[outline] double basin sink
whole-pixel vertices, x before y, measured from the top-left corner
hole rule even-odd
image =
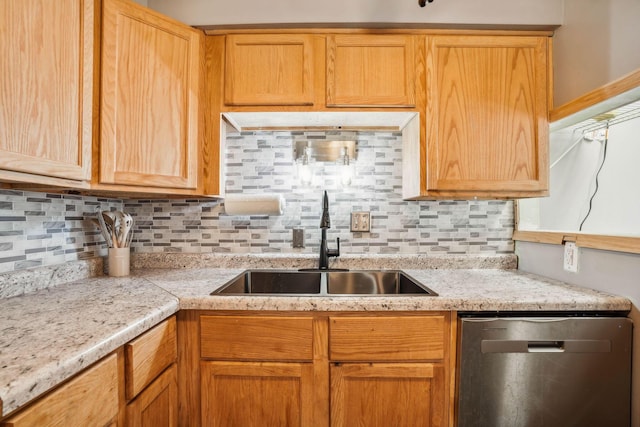
[[[349,295],[398,295],[437,296],[437,294],[401,271],[383,270],[357,271],[325,270],[247,270],[211,294],[213,295],[238,295],[285,296],[314,295],[330,296]]]

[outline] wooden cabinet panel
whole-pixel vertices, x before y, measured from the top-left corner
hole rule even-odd
[[[177,369],[175,364],[173,364],[134,400],[126,406],[126,425],[129,427],[177,427],[178,423],[178,402],[177,379]]]
[[[334,361],[369,361],[440,360],[444,358],[446,332],[449,328],[444,316],[380,316],[376,317],[369,316],[365,317],[330,317],[329,348],[330,359]]]
[[[75,180],[90,180],[92,134],[93,130],[94,53],[94,2],[74,0],[21,0],[0,2],[0,26],[3,35],[0,40],[0,79],[2,86],[0,93],[0,169]],[[30,181],[29,176],[22,175],[22,179]]]
[[[429,36],[426,42],[426,191],[465,191],[505,196],[522,192],[545,192],[548,187],[548,117],[547,96],[548,92],[547,37],[495,36]]]
[[[103,0],[102,80],[100,162],[99,183],[184,189],[195,189],[197,185],[198,156],[198,110],[200,59],[202,37],[200,32],[128,1],[118,0]]]
[[[309,363],[246,363],[224,362],[202,362],[201,367],[202,397],[202,426],[224,427],[229,426],[314,426],[313,413],[313,365]]]
[[[410,35],[329,35],[327,39],[327,106],[370,106],[415,107],[415,73],[414,38]]]
[[[132,399],[166,368],[177,360],[176,317],[172,317],[125,345],[126,369],[126,399]]]
[[[309,317],[280,317],[258,316],[201,316],[201,357],[225,360],[285,360],[298,361],[311,360],[313,356],[313,319]]]
[[[257,34],[253,35],[226,35],[226,57],[224,102],[228,105],[312,105],[314,97],[313,90],[313,71],[312,36],[303,34]]]
[[[395,364],[331,364],[331,427],[363,426],[374,427],[416,427],[445,426],[445,405],[444,370],[442,366],[425,363],[415,364],[393,363]]]
[[[112,354],[99,362],[95,365],[12,417],[1,423],[1,427],[20,427],[43,426],[53,427],[88,426],[105,426],[117,417],[119,409],[117,354]]]

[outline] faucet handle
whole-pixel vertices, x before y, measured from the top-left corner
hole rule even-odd
[[[327,249],[327,256],[330,257],[339,257],[340,255],[340,238],[338,237],[336,238],[337,248],[335,249]]]

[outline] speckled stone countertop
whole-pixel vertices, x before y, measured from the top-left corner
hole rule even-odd
[[[468,311],[628,311],[631,307],[630,301],[626,298],[571,285],[558,281],[513,270],[475,269],[447,269],[427,270],[403,269],[402,271],[436,292],[439,296],[400,296],[396,295],[350,296],[307,295],[303,296],[257,296],[209,295],[214,291],[244,271],[244,269],[227,269],[199,268],[183,270],[166,270],[156,269],[139,271],[140,276],[177,296],[180,301],[180,309],[227,310],[362,311],[443,310]]]
[[[0,396],[3,416],[72,376],[173,314],[178,310],[178,298],[144,279],[134,277],[116,278],[101,277],[64,284],[14,298],[0,299]]]
[[[248,296],[210,296],[212,292],[248,268],[297,268],[313,266],[313,259],[304,257],[217,257],[205,259],[164,255],[156,258],[146,257],[133,258],[133,275],[125,278],[83,278],[10,298],[0,298],[0,398],[3,404],[3,417],[139,335],[180,309],[343,311],[435,310],[478,311],[626,311],[631,309],[631,302],[625,298],[570,285],[508,268],[514,264],[512,257],[498,257],[492,260],[443,258],[425,260],[418,257],[345,257],[340,266],[355,269],[400,269],[440,294],[436,297],[362,296]]]

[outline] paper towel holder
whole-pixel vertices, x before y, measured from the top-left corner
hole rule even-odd
[[[278,216],[283,215],[286,203],[285,198],[280,194],[230,194],[225,197],[224,205],[226,214],[232,216]]]

